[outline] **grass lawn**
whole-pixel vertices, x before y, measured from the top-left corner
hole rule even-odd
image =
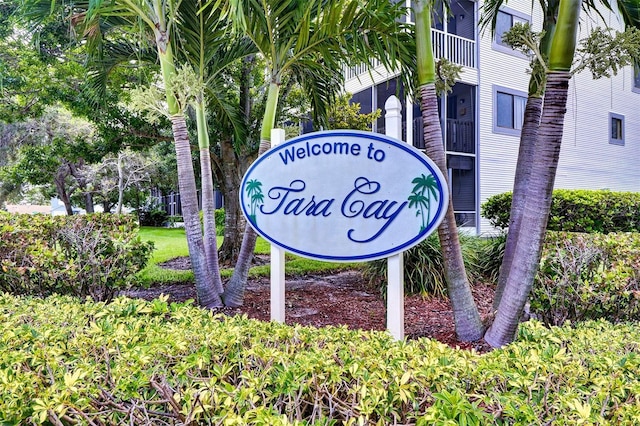
[[[158,266],[158,264],[177,257],[188,256],[188,251],[185,231],[181,228],[165,228],[143,227],[140,230],[140,236],[144,241],[154,241],[155,248],[146,268],[139,273],[139,277],[143,285],[148,286],[161,283],[165,284],[178,282],[193,281],[193,271],[182,271],[165,269]],[[288,253],[285,257],[287,261],[285,271],[287,275],[298,275],[314,273],[325,273],[356,268],[362,264],[356,263],[337,263],[317,261],[296,256]],[[270,271],[269,264],[250,268],[249,276],[268,276]],[[270,250],[270,243],[258,236],[255,253],[260,254],[268,254]],[[221,271],[222,277],[230,277],[233,269],[225,269]],[[222,244],[222,237],[218,237],[218,247]]]

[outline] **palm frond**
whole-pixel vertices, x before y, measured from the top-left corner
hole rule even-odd
[[[234,136],[234,145],[238,145],[242,143],[246,140],[248,131],[246,123],[239,107],[237,99],[230,96],[226,96],[226,92],[219,90],[225,84],[220,77],[215,81],[213,81],[206,85],[208,104],[208,109],[215,118],[216,126],[222,127],[216,130],[223,133],[225,129],[230,129]]]
[[[343,80],[343,76],[342,72],[327,72],[327,68],[319,57],[311,57],[299,61],[292,65],[291,74],[294,79],[303,89],[310,99],[312,110],[312,117],[314,122],[321,126],[328,127],[328,108],[335,100],[341,91]]]
[[[504,0],[486,0],[482,6],[482,10],[479,22],[480,27],[482,32],[486,31],[487,27],[490,29],[492,38],[495,34],[498,13],[506,1]]]
[[[640,29],[640,0],[618,0],[617,3],[618,9],[621,15],[626,26],[635,27]]]
[[[121,40],[103,42],[100,54],[89,55],[86,64],[88,80],[87,83],[90,90],[90,95],[94,102],[98,102],[104,96],[109,76],[115,68],[121,65],[127,65],[134,61],[138,63],[142,62],[152,64],[157,61],[157,56],[155,50],[151,48],[141,46],[130,41],[121,39]]]

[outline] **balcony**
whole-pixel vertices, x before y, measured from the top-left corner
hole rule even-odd
[[[471,68],[476,68],[476,52],[475,41],[453,34],[448,34],[436,29],[432,29],[432,40],[434,52],[436,59],[445,58],[454,63],[463,66]]]
[[[469,154],[475,154],[475,123],[472,121],[466,121],[451,119],[446,119],[446,144],[445,148],[447,152],[451,152]],[[424,149],[423,129],[421,116],[413,119],[413,145],[420,149]]]
[[[432,41],[435,59],[445,58],[455,64],[470,68],[476,68],[476,45],[475,41],[453,34],[447,33],[437,29],[432,29]],[[360,64],[356,66],[345,69],[345,81],[368,74],[370,70],[375,70],[381,63],[374,59],[370,64]]]

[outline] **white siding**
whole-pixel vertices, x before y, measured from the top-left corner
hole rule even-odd
[[[588,70],[574,76],[570,85],[563,141],[558,172],[556,179],[556,188],[577,189],[605,189],[640,192],[640,108],[640,93],[633,92],[633,67],[626,67],[614,77],[594,80]],[[609,144],[609,112],[624,115],[625,146]],[[585,36],[587,31],[598,25],[589,20],[583,27],[581,36]],[[612,26],[622,29],[615,15],[609,13],[608,18]]]

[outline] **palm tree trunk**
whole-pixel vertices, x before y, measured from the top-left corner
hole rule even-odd
[[[522,223],[527,223],[527,232],[521,232],[515,249],[513,261],[495,319],[485,336],[485,340],[493,347],[499,347],[511,342],[515,337],[520,319],[537,271],[549,214],[552,194],[563,134],[563,125],[567,99],[568,87],[571,74],[566,71],[553,71],[548,74],[542,116],[540,123],[538,148],[529,179],[526,200],[523,210]]]
[[[538,131],[542,109],[542,98],[529,96],[526,104],[518,154],[510,214],[510,220],[504,255],[500,268],[500,272],[493,304],[494,311],[498,308],[512,263],[516,244],[520,232],[522,220],[522,213],[527,195],[526,192],[533,162]]]
[[[202,199],[202,205],[204,233],[205,258],[212,277],[214,287],[218,294],[222,294],[223,289],[219,266],[217,246],[217,236],[215,220],[215,210],[214,189],[212,176],[210,152],[208,148],[204,149],[200,149],[201,177]]]
[[[247,222],[240,252],[233,274],[224,291],[222,298],[226,306],[236,307],[242,305],[250,266],[253,256],[257,235],[247,220]],[[279,89],[279,83],[272,82],[270,85],[266,103],[266,107],[261,130],[261,140],[258,154],[258,158],[271,147],[271,131],[274,126],[276,110],[278,105]]]
[[[195,278],[199,305],[210,308],[221,307],[222,303],[218,292],[214,287],[210,271],[207,265],[200,221],[194,171],[192,161],[188,134],[184,115],[180,114],[171,115],[178,169],[178,180],[181,199],[181,204],[191,263]]]
[[[438,233],[443,253],[448,292],[453,310],[457,337],[464,341],[474,341],[482,338],[484,328],[473,297],[466,273],[451,199],[445,217],[438,229]],[[442,136],[442,132],[438,115],[435,84],[431,83],[419,87],[424,131],[424,136],[426,153],[440,169],[446,179],[447,173],[446,160]]]
[[[196,103],[196,118],[198,137],[200,155],[201,177],[202,204],[204,235],[204,247],[206,264],[209,269],[215,290],[218,294],[222,294],[223,290],[222,281],[220,275],[217,246],[217,239],[215,219],[214,191],[209,139],[204,105],[202,101]]]

